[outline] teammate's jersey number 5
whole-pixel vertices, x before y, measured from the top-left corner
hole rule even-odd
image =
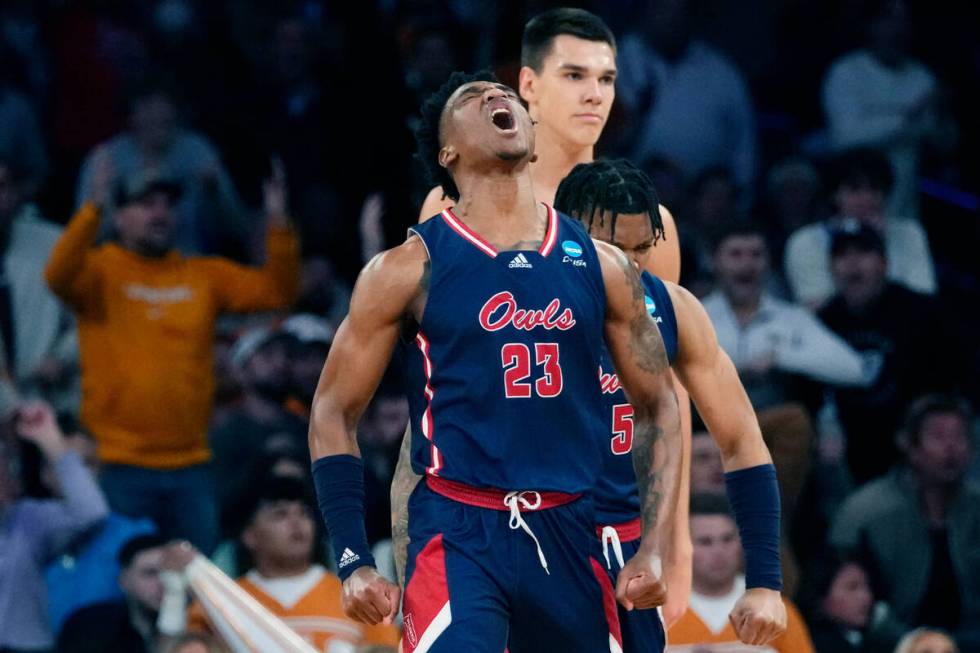
[[[613,406],[612,415],[612,430],[611,449],[613,454],[620,455],[628,454],[631,450],[633,442],[634,427],[633,416],[634,412],[632,406],[627,403]]]
[[[506,398],[529,398],[536,393],[539,397],[546,398],[555,397],[561,393],[563,386],[562,371],[559,362],[559,349],[557,343],[534,343],[534,366],[542,368],[541,375],[532,383],[529,379],[532,373],[531,350],[525,343],[506,343],[501,350],[501,360],[504,371],[504,389]]]

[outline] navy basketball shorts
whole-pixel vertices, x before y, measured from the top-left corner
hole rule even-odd
[[[409,502],[409,544],[403,612],[403,652],[408,653],[581,653],[622,652],[614,591],[601,559],[601,549],[595,536],[593,507],[589,498],[557,493],[485,491],[431,476],[417,486]]]
[[[663,653],[666,646],[666,634],[659,609],[636,609],[629,611],[617,603],[624,653]],[[603,566],[614,588],[620,571],[639,549],[642,530],[639,518],[630,522],[595,529],[602,545],[603,559]]]

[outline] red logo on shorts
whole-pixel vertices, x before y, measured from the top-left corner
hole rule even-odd
[[[408,614],[404,615],[403,622],[404,634],[408,639],[410,646],[414,649],[418,643],[418,638],[414,626],[414,622],[412,614]]]
[[[548,330],[554,329],[565,330],[571,329],[576,323],[570,308],[561,309],[559,299],[553,299],[544,310],[538,309],[529,310],[518,308],[514,296],[508,290],[493,295],[484,305],[479,314],[480,325],[487,331],[496,331],[510,325],[517,329],[528,331],[540,326]]]

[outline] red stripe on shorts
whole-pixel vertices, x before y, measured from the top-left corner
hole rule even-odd
[[[403,628],[403,652],[408,653],[423,653],[428,650],[438,637],[448,626],[451,621],[451,614],[448,585],[446,575],[445,552],[443,545],[443,536],[439,534],[432,538],[415,558],[414,570],[405,590],[403,610],[404,617]]]
[[[604,567],[595,559],[590,557],[590,560],[594,574],[601,588],[603,597],[603,607],[610,634],[622,648],[622,637],[615,594],[612,584]]]

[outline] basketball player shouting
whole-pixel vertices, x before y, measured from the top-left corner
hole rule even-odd
[[[536,146],[531,168],[532,182],[537,200],[551,203],[561,179],[577,164],[591,162],[615,98],[616,48],[615,37],[602,19],[583,9],[559,8],[541,13],[527,23],[522,40],[520,91],[535,125]],[[667,527],[659,534],[666,543],[665,576],[671,590],[662,611],[669,625],[686,611],[690,592],[692,552],[687,517],[690,438],[690,415],[687,391],[679,384],[675,384],[681,410],[683,441],[682,452],[682,479],[678,502],[669,508],[673,513]],[[391,490],[392,532],[396,568],[403,579],[407,550],[407,501],[418,480],[409,463],[410,435],[407,431]],[[646,258],[646,269],[660,278],[677,283],[680,275],[679,241],[672,215],[665,207],[659,206],[665,234],[652,245],[653,255]],[[430,191],[421,211],[420,222],[424,222],[454,204],[440,185]]]
[[[442,652],[621,651],[619,628],[610,581],[598,559],[590,493],[600,472],[597,433],[605,419],[597,371],[605,342],[634,410],[633,448],[643,534],[639,549],[618,575],[616,597],[627,607],[650,608],[665,600],[655,533],[676,493],[680,444],[678,409],[660,333],[645,308],[641,281],[628,259],[617,248],[592,241],[580,224],[535,201],[529,165],[535,146],[530,116],[511,89],[455,74],[424,106],[419,138],[420,158],[434,169],[456,207],[414,229],[407,242],[374,258],[360,274],[348,316],[339,329],[316,392],[311,419],[310,444],[320,505],[337,555],[346,613],[369,624],[390,620],[398,613],[400,590],[375,571],[364,533],[363,474],[356,442],[356,425],[401,337],[409,368],[413,467],[425,477],[410,498],[410,540],[405,593],[405,650]]]

